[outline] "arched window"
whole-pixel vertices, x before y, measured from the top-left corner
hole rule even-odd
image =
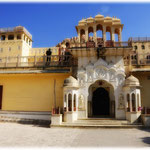
[[[131,59],[134,59],[134,56],[132,54]]]
[[[97,33],[96,31],[97,38],[101,38],[102,40],[103,34],[103,28],[101,24],[98,24],[96,28]]]
[[[93,41],[93,27],[89,27],[88,29],[88,33],[89,41]]]
[[[74,94],[74,111],[76,111],[76,94]]]
[[[132,93],[132,111],[135,111],[135,95],[136,94]]]
[[[143,45],[140,47],[143,49],[145,49],[145,46]]]
[[[117,27],[115,30],[115,41],[118,42],[119,40],[119,35],[118,37],[119,33],[119,29]]]
[[[137,59],[137,57],[138,56],[134,55],[134,59]]]
[[[80,38],[81,42],[85,42],[85,31],[86,30],[82,29],[80,31]]]
[[[108,25],[106,28],[106,40],[109,41],[111,40],[111,29]]]
[[[150,55],[147,55],[146,59],[150,59]]]
[[[19,35],[21,34],[17,35],[17,40],[20,40],[21,39],[21,35]]]
[[[134,47],[134,50],[137,50],[138,48],[138,46],[136,44]]]
[[[4,35],[2,35],[1,38],[2,41],[5,40],[6,36]]]
[[[130,96],[131,95],[127,94],[127,110],[129,113],[130,109]]]
[[[64,111],[66,111],[67,101],[67,95],[65,93],[64,100]]]
[[[69,48],[70,46],[69,42],[66,42],[66,48]]]
[[[72,94],[69,94],[68,97],[68,110],[71,111],[72,111]]]
[[[14,35],[8,35],[8,40],[14,40]]]

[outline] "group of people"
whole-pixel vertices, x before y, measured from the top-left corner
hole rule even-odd
[[[66,63],[69,62],[70,57],[71,55],[70,51],[64,48],[62,48],[61,50],[60,48],[59,57],[60,55],[59,60],[60,64],[62,61],[62,63]],[[49,48],[46,52],[47,59],[46,64],[46,65],[50,65],[51,60],[52,50]]]

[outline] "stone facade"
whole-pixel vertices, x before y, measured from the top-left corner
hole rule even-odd
[[[150,57],[148,53],[150,47],[148,38],[143,42],[130,38],[125,42],[122,41],[122,36],[123,24],[121,24],[121,20],[115,17],[105,17],[99,14],[93,18],[91,17],[81,20],[76,27],[77,33],[77,37],[68,38],[59,43],[55,46],[51,47],[52,53],[50,57],[50,62],[47,62],[46,50],[50,47],[38,48],[32,48],[32,37],[28,31],[23,27],[15,27],[10,30],[0,29],[0,35],[1,39],[0,44],[0,52],[1,56],[0,61],[0,82],[2,86],[6,86],[4,90],[1,109],[11,111],[52,111],[52,125],[61,124],[63,121],[68,122],[73,122],[79,119],[86,119],[92,117],[111,117],[117,119],[124,119],[128,120],[132,123],[136,122],[141,114],[141,107],[150,107],[150,104],[148,100],[150,95],[147,91],[149,87],[148,81],[148,77],[150,70]],[[8,73],[14,76],[15,81],[7,77]],[[15,95],[9,91],[10,87],[14,90]],[[20,82],[24,88],[23,90],[19,89]],[[103,34],[100,38],[97,33],[100,31]],[[110,40],[106,35],[107,31],[110,35]],[[6,98],[9,92],[10,97]],[[91,38],[90,33],[94,33]],[[118,39],[115,39],[115,35],[117,35]],[[34,92],[29,92],[33,89]],[[142,83],[144,86],[140,87]]]

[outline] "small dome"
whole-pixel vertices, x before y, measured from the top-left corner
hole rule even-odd
[[[80,23],[86,23],[86,19],[83,19],[78,22]]]
[[[89,18],[86,19],[88,20],[94,20],[93,17],[89,17]]]
[[[90,17],[88,18],[87,19],[87,23],[91,23],[94,22],[94,18]]]
[[[81,25],[82,26],[86,24],[86,19],[81,19],[83,20],[79,21],[78,25]]]
[[[139,86],[140,84],[138,79],[132,75],[128,77],[125,81],[125,85],[132,86]]]
[[[67,87],[79,87],[79,83],[78,82],[74,77],[70,76],[64,80],[64,85],[62,86]]]
[[[99,14],[94,17],[96,18],[104,18],[104,16],[100,14]]]
[[[104,18],[106,19],[104,20],[112,20],[112,18],[108,16]]]

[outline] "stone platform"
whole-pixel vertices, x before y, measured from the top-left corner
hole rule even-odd
[[[45,126],[49,126],[51,122],[51,116],[50,112],[24,112],[8,111],[0,111],[0,122],[7,123],[5,122],[12,123],[27,124],[40,125]]]
[[[90,118],[86,119],[82,119],[72,122],[74,123],[68,123],[64,122],[63,121],[61,125],[51,125],[51,127],[70,127],[85,128],[138,128],[145,127],[140,123],[132,124],[130,123],[126,120],[118,120],[110,118]]]

